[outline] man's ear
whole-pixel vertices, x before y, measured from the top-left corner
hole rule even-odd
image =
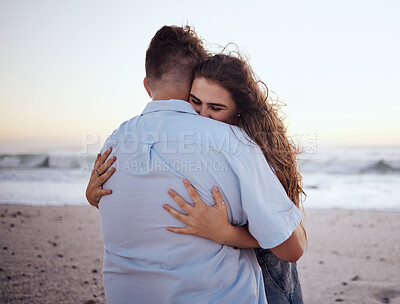
[[[149,88],[147,80],[147,77],[145,77],[143,81],[144,86],[150,98],[152,98],[150,89]]]

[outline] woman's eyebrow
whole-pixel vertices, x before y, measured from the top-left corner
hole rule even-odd
[[[201,102],[201,100],[194,95],[193,94],[189,94],[191,95],[189,96],[193,98],[197,100],[195,101]]]
[[[223,104],[215,103],[206,103],[207,105],[212,106],[216,106],[220,107],[227,108],[227,106]],[[197,102],[201,102],[202,104],[202,101],[194,95],[192,94],[190,94],[190,98],[191,97],[197,101]]]

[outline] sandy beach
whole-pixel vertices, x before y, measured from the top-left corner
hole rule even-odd
[[[105,303],[101,273],[103,250],[98,212],[95,208],[78,206],[43,207],[1,204],[0,209],[0,303]],[[327,210],[307,210],[307,224],[309,244],[307,251],[299,262],[299,271],[301,278],[304,300],[306,304],[337,303],[400,303],[400,212],[356,211],[335,209]]]

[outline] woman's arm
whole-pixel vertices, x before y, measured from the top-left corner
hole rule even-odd
[[[275,247],[270,249],[274,254],[282,260],[293,263],[297,261],[303,255],[305,247],[305,236],[304,229],[300,224],[293,232],[291,236],[285,241],[279,245]]]
[[[103,155],[98,154],[89,180],[88,185],[86,189],[86,197],[89,203],[93,206],[97,208],[101,197],[104,195],[108,195],[112,193],[112,190],[107,189],[103,189],[102,186],[112,175],[115,171],[115,168],[113,166],[109,171],[109,169],[116,160],[115,155],[106,161],[112,150],[110,147]]]
[[[258,242],[250,233],[247,227],[248,226],[236,226],[230,225],[230,227],[227,227],[226,231],[224,233],[223,237],[219,243],[230,246],[240,248],[260,248],[260,246]]]
[[[231,225],[228,219],[226,206],[221,195],[216,186],[214,186],[212,192],[216,205],[210,207],[203,202],[194,188],[185,178],[184,183],[194,203],[194,207],[184,200],[173,190],[167,191],[175,201],[187,214],[179,212],[167,204],[162,205],[169,213],[188,226],[182,228],[166,227],[167,230],[176,233],[194,235],[210,239],[218,243],[240,248],[258,248],[260,247],[256,239],[250,233],[246,227]],[[291,262],[297,261],[301,256],[304,250],[304,237],[300,225],[286,241],[270,250],[281,259]]]
[[[282,260],[293,263],[297,261],[301,257],[304,252],[305,235],[303,227],[300,224],[293,232],[291,236],[285,241],[279,245],[275,247],[270,249],[274,254]],[[225,234],[219,243],[235,247],[242,248],[260,248],[260,247],[257,241],[250,233],[246,227],[242,226],[234,226],[230,225]]]

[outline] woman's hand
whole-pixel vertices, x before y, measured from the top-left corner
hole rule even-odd
[[[110,168],[116,159],[115,155],[105,162],[112,150],[111,146],[103,155],[98,154],[91,175],[86,191],[86,197],[89,203],[94,207],[98,208],[99,201],[102,196],[111,194],[112,190],[107,189],[103,189],[102,186],[112,175],[115,171],[114,167]]]
[[[179,234],[189,234],[210,239],[222,244],[225,243],[226,233],[232,226],[228,220],[227,209],[222,197],[216,186],[214,186],[212,192],[216,205],[210,207],[203,202],[194,188],[186,178],[183,182],[195,205],[193,206],[189,204],[173,190],[169,190],[168,192],[175,201],[187,214],[179,212],[167,204],[163,204],[163,208],[180,221],[186,224],[188,226],[182,228],[170,227],[166,227],[167,230]]]

